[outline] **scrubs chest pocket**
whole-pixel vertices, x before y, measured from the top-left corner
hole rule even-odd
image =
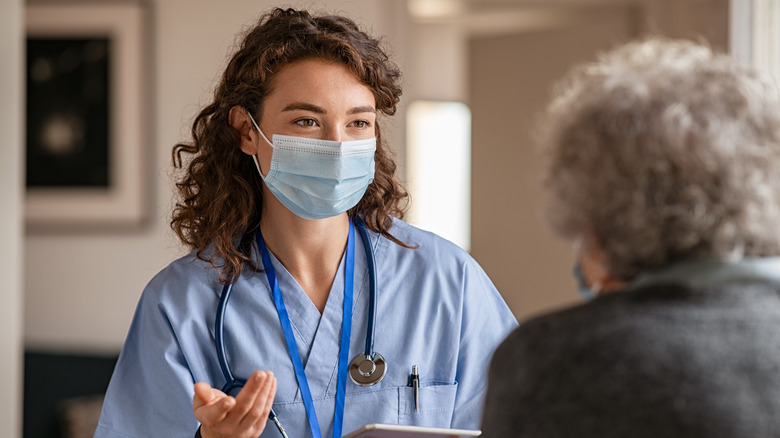
[[[390,387],[347,394],[344,428],[345,433],[361,426],[366,423],[404,424],[435,427],[449,427],[452,421],[457,385],[453,382],[444,382],[422,381],[419,393],[420,402],[419,412],[415,412],[414,405],[414,393],[413,388],[408,386]]]
[[[399,388],[399,423],[424,426],[441,427],[449,427],[452,421],[457,389],[457,382],[430,381],[420,381],[418,411],[415,410],[415,398],[414,389],[408,386]]]

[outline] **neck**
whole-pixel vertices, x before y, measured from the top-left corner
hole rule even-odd
[[[578,254],[579,260],[587,285],[599,295],[606,293],[620,291],[624,290],[627,284],[624,280],[614,277],[611,272],[607,255],[594,236],[591,233],[586,239],[585,243],[580,245]]]
[[[346,213],[326,219],[308,220],[298,217],[279,204],[279,208],[264,208],[261,219],[260,227],[267,247],[295,279],[321,313],[324,309],[334,279],[346,246],[348,234],[348,217]],[[272,202],[279,203],[274,197]]]

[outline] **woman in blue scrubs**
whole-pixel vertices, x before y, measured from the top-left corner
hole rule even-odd
[[[290,437],[339,437],[369,422],[478,429],[486,385],[485,371],[495,347],[518,324],[480,265],[454,244],[402,222],[408,196],[394,174],[396,166],[379,130],[381,119],[394,113],[401,94],[400,73],[374,39],[341,16],[312,16],[304,11],[277,9],[263,16],[246,35],[228,65],[210,103],[194,120],[192,141],[174,146],[174,165],[183,171],[177,183],[179,199],[170,224],[192,252],[164,268],[145,288],[107,393],[96,437],[280,437],[282,429],[267,421],[270,412]],[[228,390],[217,347],[223,343],[227,363],[236,379],[247,380],[242,389]],[[350,364],[364,356],[371,319],[375,328],[370,353],[377,360],[374,371]],[[216,323],[220,297],[230,293],[221,325]],[[376,284],[375,303],[371,303],[371,282]]]

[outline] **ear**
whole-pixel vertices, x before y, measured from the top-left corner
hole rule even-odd
[[[243,152],[248,155],[256,155],[258,152],[255,140],[255,131],[252,123],[245,108],[241,106],[235,106],[230,109],[228,117],[228,123],[240,134],[240,147]]]
[[[597,284],[599,286],[594,288],[606,292],[623,289],[626,284],[623,280],[614,277],[610,268],[609,259],[607,255],[595,234],[591,232],[584,237],[579,250],[578,258],[588,285],[592,287]]]

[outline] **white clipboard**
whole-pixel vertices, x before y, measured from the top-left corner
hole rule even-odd
[[[474,437],[482,435],[480,430],[452,429],[403,425],[371,423],[363,426],[343,436],[342,438],[451,438]]]

